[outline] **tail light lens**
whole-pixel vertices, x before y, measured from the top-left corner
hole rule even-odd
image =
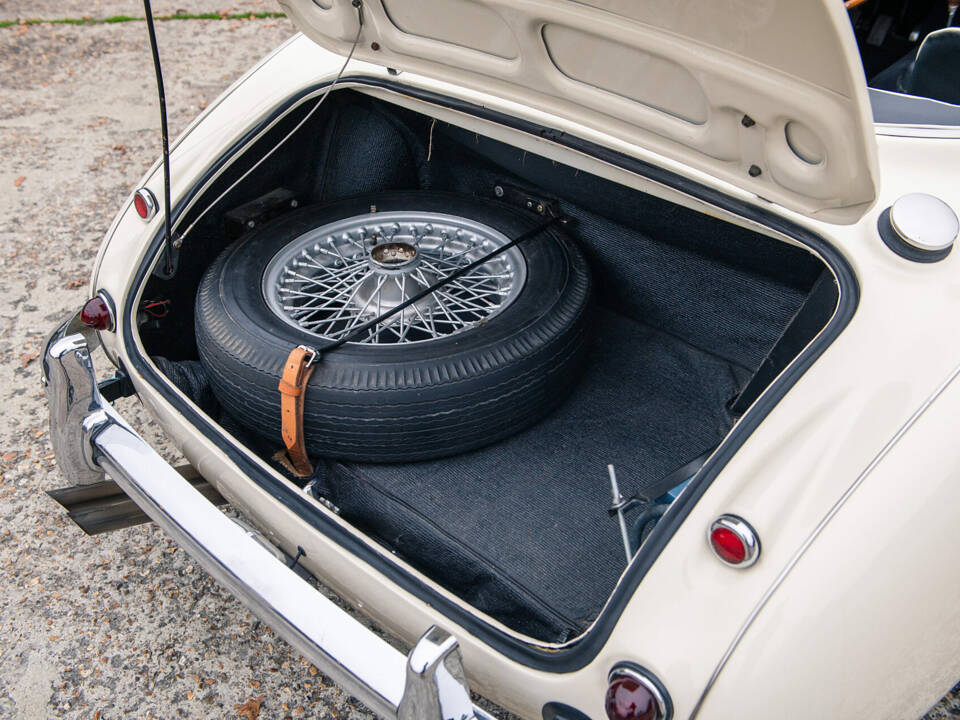
[[[714,550],[720,558],[729,564],[733,564],[737,565],[743,562],[746,557],[747,551],[746,547],[741,538],[732,531],[723,527],[718,527],[713,530],[711,534],[711,542]]]
[[[144,221],[149,221],[154,217],[157,211],[157,202],[155,197],[149,189],[145,188],[141,188],[135,191],[133,199],[134,206],[137,213]]]
[[[609,720],[668,720],[672,714],[670,703],[664,687],[647,671],[638,666],[622,665],[614,668],[609,675],[609,683],[605,700],[605,710]]]
[[[81,310],[80,319],[81,323],[88,327],[101,331],[112,331],[114,328],[114,323],[113,314],[106,300],[102,296],[97,295],[86,303]]]
[[[708,533],[708,540],[716,556],[724,563],[732,567],[743,568],[749,567],[755,563],[760,553],[760,544],[758,536],[754,530],[744,519],[735,515],[725,514],[720,516],[711,523]]]

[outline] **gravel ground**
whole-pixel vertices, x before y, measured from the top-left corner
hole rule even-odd
[[[89,273],[98,245],[117,207],[159,153],[155,93],[143,22],[108,25],[34,25],[0,29],[0,269],[0,375],[8,379],[0,387],[4,421],[0,429],[0,718],[236,718],[247,701],[261,699],[260,718],[367,718],[372,717],[260,623],[151,524],[88,539],[42,491],[67,485],[56,470],[48,441],[46,409],[39,386],[39,350],[46,331],[87,298]],[[199,110],[247,68],[294,32],[288,19],[246,21],[182,21],[159,23],[172,133],[185,126]],[[120,4],[7,3],[0,4],[0,19],[138,13]],[[122,412],[137,419],[158,448],[173,456],[130,400]],[[276,10],[251,1],[240,6],[208,6],[215,10]],[[157,13],[178,9],[170,3],[158,3]]]
[[[5,422],[0,425],[0,697],[0,718],[229,718],[254,716],[242,704],[261,699],[259,718],[365,718],[372,717],[262,625],[151,524],[91,539],[83,535],[42,491],[66,485],[56,469],[48,441],[46,409],[38,383],[40,345],[47,330],[87,298],[89,269],[115,209],[158,154],[157,112],[144,23],[117,24],[14,26],[0,30],[0,270],[0,373],[9,380],[0,387]],[[294,32],[287,19],[160,22],[158,27],[173,135],[250,65]],[[141,15],[139,4],[119,0],[67,1],[3,0],[0,21]],[[229,4],[208,0],[188,4],[159,0],[153,5],[157,15],[179,11],[233,13],[276,11],[268,0]],[[174,454],[133,401],[126,401],[123,410],[171,460]],[[960,716],[960,694],[954,693],[928,715],[929,720]]]
[[[0,21],[14,20],[73,18],[107,18],[117,16],[142,17],[143,12],[142,0],[90,0],[84,3],[73,0],[63,3],[52,0],[4,0],[0,7]],[[223,0],[151,0],[152,12],[156,17],[180,13],[201,14],[209,13],[228,14],[242,13],[281,12],[275,0],[244,0],[240,3]],[[288,21],[284,21],[290,35],[293,31]],[[250,52],[250,46],[245,43],[245,48]]]

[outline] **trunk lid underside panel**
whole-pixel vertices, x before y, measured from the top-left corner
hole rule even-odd
[[[359,37],[354,57],[383,66],[417,73],[536,108],[652,150],[794,210],[847,222],[855,221],[875,198],[878,174],[872,116],[859,53],[843,4],[835,0],[770,3],[717,2],[713,0],[638,2],[634,0],[366,0],[358,12],[350,0],[280,0],[303,34],[327,49],[346,55]]]

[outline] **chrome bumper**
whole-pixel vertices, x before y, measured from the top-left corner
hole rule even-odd
[[[434,626],[405,657],[309,585],[239,525],[223,514],[167,463],[105,402],[99,393],[91,359],[94,337],[83,337],[75,317],[58,328],[46,342],[43,359],[43,379],[51,415],[51,439],[62,474],[77,483],[97,482],[105,472],[162,528],[177,541],[207,571],[332,680],[384,718],[412,720],[493,720],[489,715],[472,704],[456,638]]]

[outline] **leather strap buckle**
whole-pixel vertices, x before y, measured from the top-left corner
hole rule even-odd
[[[278,387],[281,397],[281,433],[293,470],[298,477],[310,477],[314,472],[306,450],[303,417],[306,387],[320,354],[316,349],[305,345],[301,345],[293,349],[288,356]]]
[[[309,358],[305,367],[309,367],[315,364],[319,358],[319,351],[315,348],[311,346],[305,345],[300,345],[296,348],[309,354]]]

